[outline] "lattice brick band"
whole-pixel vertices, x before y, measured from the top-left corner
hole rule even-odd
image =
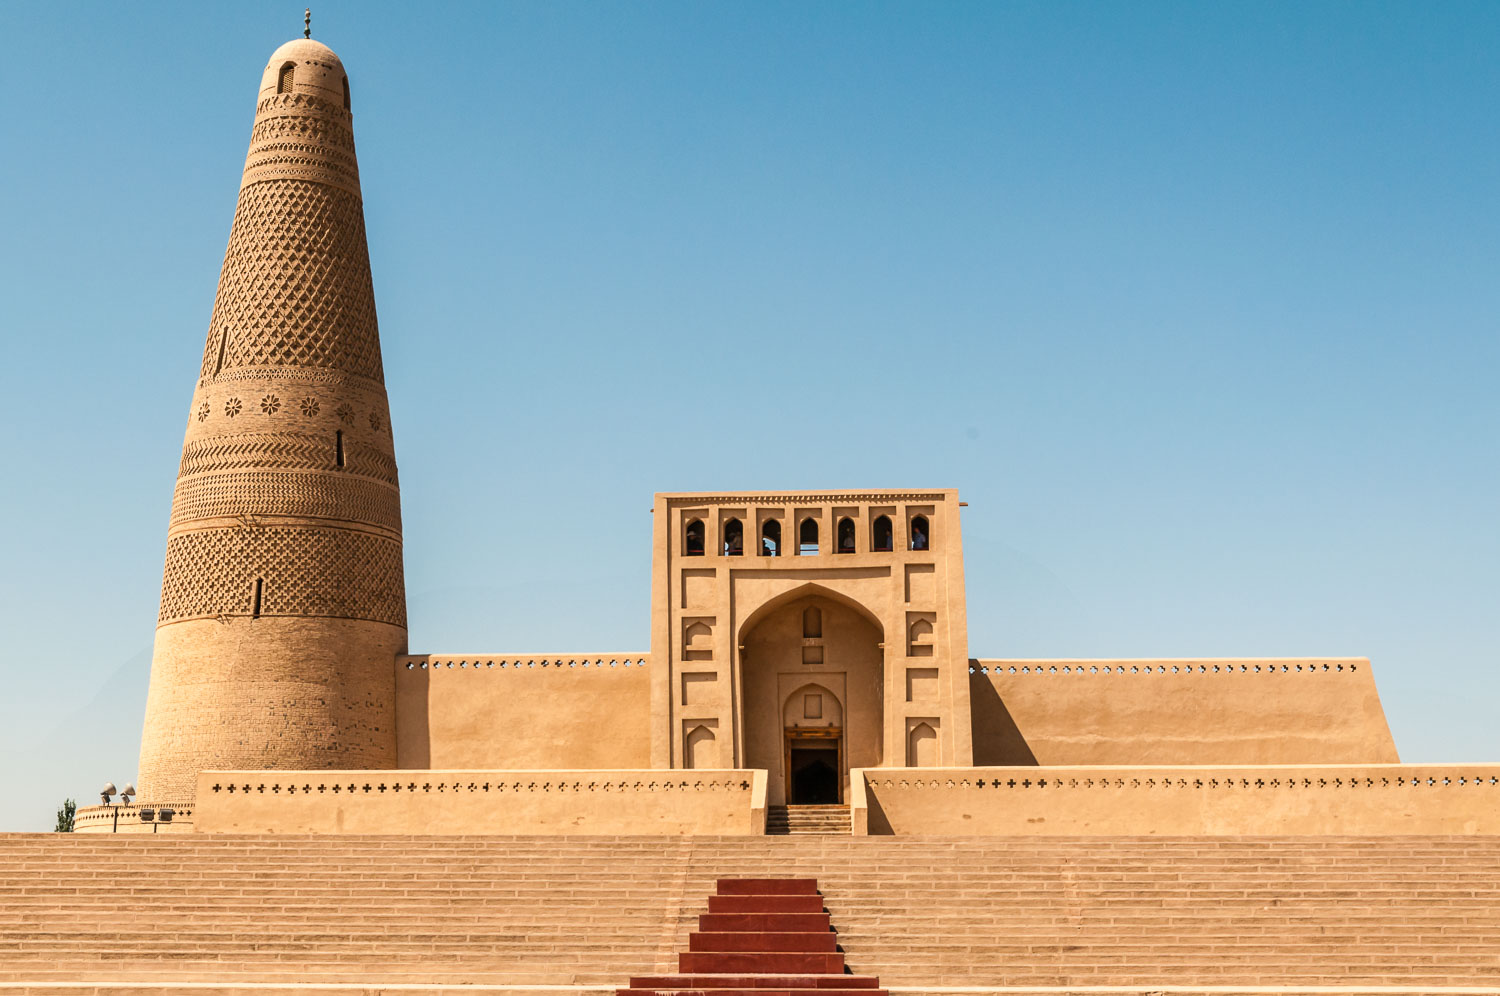
[[[248,366],[292,366],[334,368],[383,383],[377,323],[361,202],[355,194],[308,180],[276,179],[242,188],[221,275],[219,290],[204,353],[202,377],[212,377],[218,370]]]
[[[243,526],[184,533],[169,538],[159,624],[182,619],[253,615],[256,579],[261,581],[260,615],[353,618],[406,626],[402,553],[400,541],[352,530],[296,526],[280,527]]]

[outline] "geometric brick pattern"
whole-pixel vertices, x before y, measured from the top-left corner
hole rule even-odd
[[[227,473],[201,474],[179,478],[172,506],[172,523],[213,517],[272,514],[329,518],[366,523],[399,532],[401,527],[399,493],[390,485],[350,475],[253,470]]]
[[[260,581],[260,615],[360,619],[406,626],[401,542],[381,535],[336,528],[240,525],[234,527],[183,532],[169,537],[159,624],[186,619],[253,615],[256,581]]]
[[[361,199],[342,188],[302,180],[278,179],[251,184],[241,190],[205,349],[202,376],[209,380],[218,370],[249,366],[289,366],[333,368],[374,380],[382,380],[380,350]]]
[[[393,486],[398,483],[394,458],[384,452],[349,442],[345,446],[345,466],[338,469],[336,444],[332,433],[261,432],[224,436],[213,436],[190,441],[184,446],[179,472],[181,477],[213,472],[259,469],[289,469],[322,471],[367,476]]]

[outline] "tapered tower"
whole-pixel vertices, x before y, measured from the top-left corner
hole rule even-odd
[[[407,649],[399,494],[353,136],[349,82],[339,57],[317,41],[297,39],[274,51],[261,80],[250,146],[189,419],[173,503],[140,766],[142,800],[191,800],[200,769],[382,768],[395,765],[394,657]]]

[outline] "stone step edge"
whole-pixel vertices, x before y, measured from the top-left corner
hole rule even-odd
[[[119,982],[102,980],[90,982],[0,982],[0,995],[25,993],[94,996],[107,994],[196,992],[208,996],[252,996],[259,993],[282,993],[298,996],[346,996],[351,993],[367,996],[408,993],[425,996],[613,996],[618,986],[599,985],[433,984],[413,983],[325,983]],[[1128,986],[1104,986],[1006,987],[882,986],[893,996],[1498,996],[1500,987],[1380,986],[1188,986],[1141,984]]]

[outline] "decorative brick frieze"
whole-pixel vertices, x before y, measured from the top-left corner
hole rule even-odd
[[[245,525],[183,532],[169,538],[159,625],[187,619],[233,616],[293,616],[362,619],[404,627],[406,623],[401,543],[395,538],[350,529]]]

